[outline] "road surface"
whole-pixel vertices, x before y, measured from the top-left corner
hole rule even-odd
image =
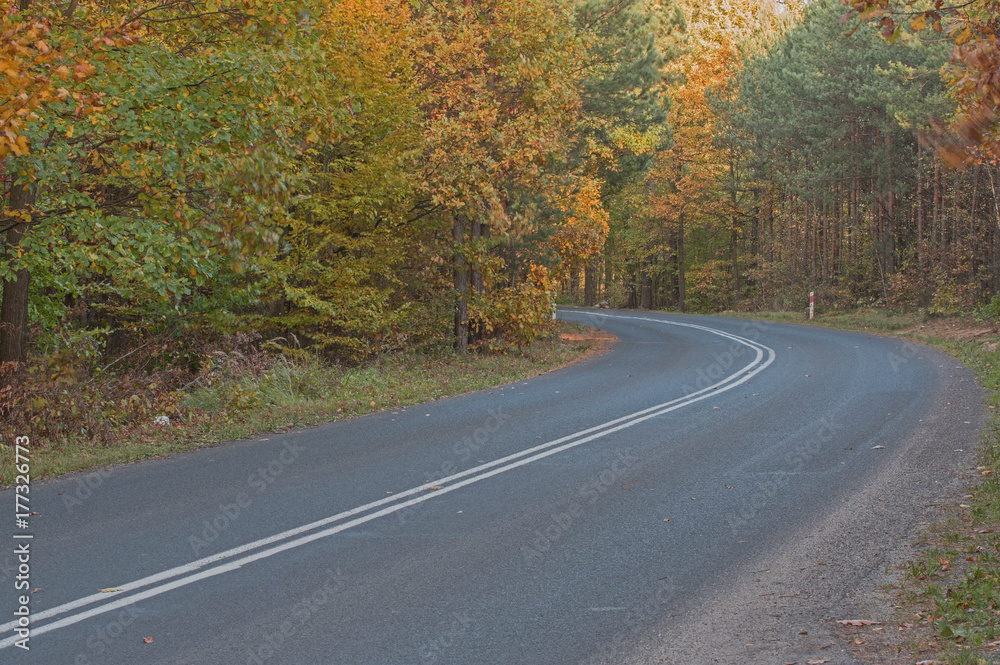
[[[45,664],[354,664],[784,663],[822,657],[834,664],[853,662],[834,621],[882,607],[870,593],[907,551],[908,540],[935,505],[957,491],[957,469],[969,461],[980,424],[980,395],[970,374],[946,355],[899,339],[804,326],[624,311],[562,310],[561,318],[599,327],[619,337],[609,352],[541,377],[468,395],[322,426],[31,485],[31,533],[13,527],[0,555],[1,662]],[[27,547],[30,636],[17,632],[19,558]],[[0,498],[14,512],[15,495],[8,489]]]

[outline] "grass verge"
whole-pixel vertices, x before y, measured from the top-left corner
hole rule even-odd
[[[996,351],[1000,337],[993,333],[968,339],[956,339],[911,335],[949,353],[976,372],[984,391],[987,415],[977,467],[974,471],[978,481],[950,506],[938,521],[921,538],[922,556],[907,566],[897,590],[901,603],[904,624],[919,623],[927,627],[913,639],[911,646],[918,652],[934,652],[938,662],[951,665],[983,665],[1000,663],[1000,502],[1000,358]]]
[[[913,328],[926,321],[926,316],[921,314],[878,309],[862,309],[850,312],[834,312],[818,314],[814,320],[810,321],[806,313],[795,311],[755,312],[751,314],[730,312],[724,314],[735,316],[779,323],[797,323],[818,325],[828,327],[878,333],[892,333]]]
[[[180,397],[180,407],[167,425],[143,424],[112,445],[102,446],[69,438],[55,445],[32,439],[31,476],[34,481],[68,473],[161,456],[264,433],[324,423],[462,394],[531,377],[566,365],[603,350],[613,336],[562,321],[553,333],[537,340],[522,353],[496,354],[453,354],[430,355],[411,353],[384,356],[355,368],[329,367],[304,352],[291,359],[280,358],[266,372],[245,372],[190,391]],[[14,482],[14,465],[1,465],[0,488]]]
[[[1000,665],[1000,352],[1000,337],[994,324],[976,319],[930,319],[920,313],[899,313],[881,310],[861,310],[856,312],[819,314],[811,323],[802,312],[755,312],[751,318],[775,322],[806,323],[837,328],[905,336],[947,352],[975,372],[984,391],[986,417],[975,475],[977,480],[943,512],[939,520],[919,536],[920,556],[904,566],[899,582],[891,589],[897,599],[899,618],[898,632],[907,651],[915,655],[913,662],[941,665]]]

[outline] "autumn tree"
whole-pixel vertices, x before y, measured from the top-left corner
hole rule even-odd
[[[559,178],[549,177],[550,166],[563,161],[569,145],[568,136],[581,110],[579,61],[584,45],[574,27],[574,1],[555,2],[495,0],[424,6],[417,15],[419,39],[418,74],[428,97],[424,105],[427,144],[422,186],[426,196],[451,229],[454,273],[454,329],[457,348],[462,352],[468,346],[470,300],[479,301],[480,316],[489,318],[488,278],[484,246],[505,235],[515,237],[530,229],[531,218],[510,213],[529,198],[582,197],[585,204],[587,186],[565,188]],[[536,269],[523,295],[529,309],[519,314],[537,318],[548,308],[544,282]],[[582,208],[575,203],[561,208],[579,223],[594,217],[574,213]],[[504,319],[515,315],[509,307],[504,308]],[[505,287],[517,290],[516,278]],[[503,271],[489,270],[498,277]]]
[[[414,20],[406,5],[386,0],[344,0],[324,10],[315,23],[320,43],[302,76],[311,92],[299,123],[298,135],[303,144],[296,168],[301,177],[276,250],[262,261],[259,272],[263,275],[266,324],[292,332],[313,344],[357,355],[367,355],[404,323],[410,302],[398,295],[406,288],[399,272],[426,229],[423,211],[416,210],[417,158],[423,146],[418,108],[423,94],[418,90],[415,72],[416,49]]]
[[[679,2],[686,26],[682,40],[671,34],[662,47],[678,53],[663,65],[664,93],[671,101],[669,115],[665,120],[673,141],[657,150],[651,168],[628,198],[633,202],[645,199],[645,206],[630,205],[630,218],[622,233],[623,249],[629,255],[627,272],[636,276],[627,290],[629,304],[646,308],[672,304],[683,311],[687,298],[688,266],[695,260],[730,276],[731,291],[736,262],[732,250],[726,258],[716,257],[717,238],[731,249],[737,240],[735,168],[736,155],[718,140],[717,111],[708,100],[725,92],[741,66],[743,53],[763,49],[768,37],[782,28],[783,10],[775,3],[717,1],[706,3]],[[688,241],[693,231],[703,237],[697,252],[688,252]]]
[[[590,2],[581,4],[577,19],[588,38],[588,74],[583,83],[584,114],[579,130],[578,156],[585,172],[595,174],[602,182],[602,202],[608,213],[612,244],[627,244],[632,216],[624,202],[648,169],[654,153],[670,144],[671,136],[666,120],[671,104],[663,89],[663,67],[675,56],[684,24],[683,14],[676,3],[621,2],[617,3]],[[584,274],[584,304],[594,305],[599,283],[598,255],[586,260]],[[610,254],[604,253],[605,288],[614,269]],[[571,287],[578,281],[575,271],[570,270]]]
[[[73,2],[67,7],[43,2],[0,20],[9,74],[2,89],[4,134],[0,144],[13,184],[3,214],[7,243],[0,274],[4,282],[2,361],[24,358],[23,322],[27,319],[27,276],[32,276],[31,304],[36,316],[52,325],[70,298],[111,301],[158,300],[167,311],[223,270],[240,267],[243,258],[274,243],[289,187],[286,168],[294,154],[295,100],[301,92],[289,74],[306,51],[301,35],[302,8],[262,2],[223,3],[210,1],[137,6],[126,3]]]

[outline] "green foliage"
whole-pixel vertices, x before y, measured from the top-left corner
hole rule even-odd
[[[906,124],[929,118],[931,98],[943,98],[943,87],[935,73],[946,57],[941,50],[916,43],[891,49],[868,24],[841,23],[843,8],[833,0],[810,3],[800,24],[789,31],[773,49],[749,62],[738,82],[739,96],[730,112],[734,140],[753,156],[759,180],[776,180],[797,192],[822,191],[850,178],[874,178],[880,189],[901,186],[904,181],[889,177],[889,167],[903,168],[915,158],[914,141],[908,127],[899,126],[902,118]],[[938,101],[933,110],[944,110]]]
[[[0,279],[23,267],[31,270],[33,311],[49,327],[62,315],[59,306],[66,296],[156,303],[181,308],[189,297],[228,269],[242,270],[248,258],[274,244],[295,173],[290,167],[296,146],[288,130],[296,116],[289,76],[304,52],[287,30],[282,41],[261,39],[274,25],[247,14],[242,21],[203,21],[194,8],[172,4],[153,8],[128,29],[132,35],[127,43],[92,43],[114,8],[81,11],[74,23],[59,23],[50,36],[53,47],[90,58],[92,74],[65,79],[59,95],[35,111],[21,133],[31,145],[29,153],[9,159],[7,171],[37,192],[26,233],[17,256],[0,263]]]
[[[932,178],[943,178],[929,167],[932,159],[915,135],[955,107],[947,98],[938,72],[948,58],[944,46],[906,38],[889,46],[874,27],[856,18],[843,22],[844,7],[832,0],[806,4],[802,19],[768,50],[748,60],[742,74],[734,80],[728,101],[721,99],[715,104],[725,119],[721,140],[738,152],[753,207],[745,216],[755,238],[744,261],[758,270],[755,289],[774,303],[785,292],[832,289],[841,304],[891,301],[927,305],[937,289],[941,311],[969,305],[968,277],[958,275],[938,248],[944,244],[946,215],[939,190],[931,198]],[[925,242],[934,233],[935,243]]]
[[[982,319],[992,322],[1000,322],[1000,294],[994,294],[988,303],[980,308],[979,315]]]

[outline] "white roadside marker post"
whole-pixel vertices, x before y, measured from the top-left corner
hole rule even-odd
[[[814,316],[814,292],[810,290],[809,297],[809,320],[813,320]]]

